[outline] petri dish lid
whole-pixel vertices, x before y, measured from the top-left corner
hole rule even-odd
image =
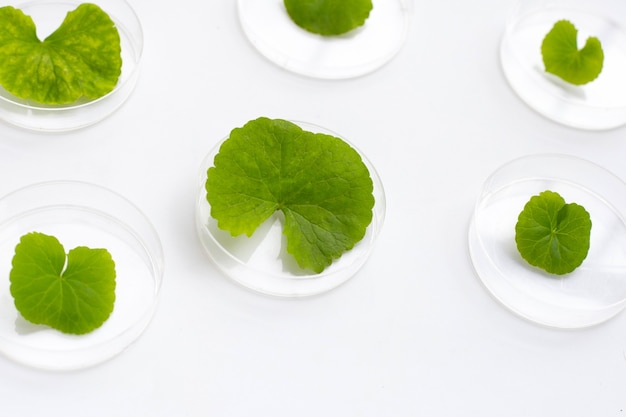
[[[373,8],[364,25],[344,35],[327,37],[307,32],[292,21],[286,11],[282,0],[237,0],[239,20],[244,33],[250,42],[261,54],[280,67],[292,72],[311,77],[323,79],[344,79],[356,77],[372,72],[387,63],[400,51],[408,32],[411,10],[410,0],[373,0]]]
[[[89,367],[109,359],[120,353],[139,337],[150,321],[157,305],[161,286],[163,269],[163,255],[160,240],[152,225],[139,209],[123,197],[105,188],[89,183],[70,181],[56,181],[31,185],[13,192],[0,199],[0,267],[4,272],[5,279],[0,282],[0,353],[16,362],[36,368],[50,370],[69,370]],[[55,236],[67,251],[78,246],[108,249],[116,265],[116,299],[112,314],[100,327],[84,335],[68,335],[47,326],[33,324],[23,319],[15,307],[10,290],[9,274],[14,253],[21,236],[32,231]]]
[[[469,230],[469,250],[476,273],[489,292],[504,305],[517,314],[533,322],[558,328],[581,328],[601,323],[616,315],[626,307],[626,184],[607,170],[591,162],[567,155],[548,154],[527,156],[512,161],[499,168],[488,178],[476,203]],[[515,226],[518,216],[530,198],[546,190],[556,191],[568,202],[580,204],[590,213],[592,224],[590,250],[582,265],[571,273],[562,276],[550,274],[530,265],[520,256],[515,243]]]
[[[626,79],[623,75],[626,71],[626,4],[620,0],[605,0],[594,2],[582,0],[558,0],[547,2],[537,0],[522,0],[514,7],[506,25],[500,47],[500,60],[505,77],[513,90],[528,106],[547,118],[567,126],[588,130],[603,130],[615,128],[626,124]],[[545,71],[541,53],[542,40],[557,20],[568,19],[578,30],[578,43],[581,48],[588,36],[595,36],[601,41],[604,54],[604,66],[598,78],[587,84],[579,86],[568,83]]]

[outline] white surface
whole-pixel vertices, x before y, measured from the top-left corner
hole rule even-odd
[[[524,105],[509,88],[499,67],[498,46],[511,0],[415,1],[412,27],[403,49],[393,61],[375,73],[353,80],[333,82],[303,78],[276,67],[251,48],[238,25],[234,0],[160,2],[133,0],[144,27],[145,51],[141,77],[132,98],[116,113],[99,124],[70,134],[42,135],[0,124],[0,194],[47,179],[76,179],[104,185],[131,199],[146,213],[160,233],[165,253],[165,274],[160,305],[146,333],[123,354],[97,367],[74,373],[49,373],[28,369],[0,357],[0,409],[2,416],[243,416],[481,416],[572,416],[626,416],[626,313],[600,326],[578,331],[561,331],[538,326],[518,318],[491,298],[473,272],[467,249],[467,224],[484,179],[503,163],[525,154],[561,152],[590,159],[626,179],[626,129],[598,132],[577,131],[546,120]],[[233,128],[261,115],[308,121],[341,133],[367,154],[383,180],[387,196],[387,217],[371,258],[358,275],[343,286],[319,297],[292,301],[269,298],[240,288],[218,273],[202,249],[195,234],[193,213],[197,169],[204,155]]]

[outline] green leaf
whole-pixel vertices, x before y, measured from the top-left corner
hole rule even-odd
[[[574,85],[583,85],[596,79],[601,72],[603,67],[604,55],[601,43],[597,37],[589,37],[586,41],[585,46],[579,50],[577,43],[577,30],[573,24],[566,20],[559,20],[545,37],[541,46],[542,56],[546,71],[553,74]]]
[[[581,206],[575,203],[566,204],[565,200],[556,192],[546,191],[532,197],[518,217],[518,221],[515,227],[515,238],[518,250],[523,258],[530,264],[543,269],[550,273],[562,275],[571,272],[581,265],[587,255],[590,245],[591,221],[589,213]]]
[[[24,318],[32,323],[47,325],[65,333],[78,334],[85,334],[101,326],[108,318],[112,312],[115,300],[115,265],[107,249],[92,249],[82,246],[70,250],[66,258],[63,246],[55,237],[36,232],[32,232],[22,236],[15,250],[10,277],[11,284],[10,289],[17,309]]]
[[[283,0],[288,14],[295,23],[302,28],[308,31],[325,36],[330,36],[344,34],[364,24],[370,13],[373,7],[371,0]]]
[[[0,84],[10,93],[23,99],[32,100],[39,103],[56,105],[73,103],[80,98],[95,99],[105,95],[114,89],[121,73],[122,62],[120,36],[113,22],[107,14],[94,4],[85,3],[68,13],[61,26],[43,41],[39,40],[36,33],[36,27],[31,17],[24,14],[21,10],[8,6],[0,8]]]
[[[220,228],[228,231],[234,236],[244,234],[251,236],[256,229],[278,209],[284,213],[284,234],[287,239],[287,252],[294,256],[300,267],[319,273],[362,239],[372,219],[372,209],[374,205],[373,184],[368,170],[358,153],[341,139],[329,135],[307,132],[289,121],[260,118],[249,122],[244,127],[234,129],[222,145],[214,160],[214,167],[208,168],[206,184],[207,199],[211,207],[211,216],[216,219]]]

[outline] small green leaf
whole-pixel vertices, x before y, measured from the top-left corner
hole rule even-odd
[[[581,206],[575,203],[566,204],[565,200],[556,192],[546,191],[532,197],[518,217],[518,221],[515,227],[515,238],[518,250],[523,258],[530,264],[543,269],[550,273],[561,275],[571,272],[581,265],[587,255],[590,245],[591,221],[589,213]]]
[[[251,236],[256,229],[278,209],[284,213],[285,222],[283,232],[287,239],[287,252],[294,256],[300,267],[319,273],[364,237],[366,229],[372,219],[372,209],[374,205],[373,184],[368,170],[358,153],[341,139],[329,135],[307,132],[289,121],[260,118],[249,122],[244,127],[234,129],[222,145],[214,160],[214,167],[208,168],[206,184],[207,199],[211,207],[211,216],[216,219],[220,228],[228,231],[234,236],[244,234]]]
[[[604,55],[601,43],[597,37],[589,37],[582,49],[578,50],[577,37],[578,31],[572,23],[566,20],[559,20],[545,37],[541,46],[542,56],[546,71],[553,74],[574,85],[583,85],[596,79],[601,72],[603,67]]]
[[[46,104],[60,105],[73,103],[80,98],[95,99],[105,95],[114,89],[121,73],[122,62],[120,37],[114,23],[107,14],[94,4],[85,3],[80,5],[73,11],[69,12],[59,28],[43,41],[39,40],[36,33],[36,27],[31,17],[24,14],[21,10],[8,6],[0,8],[0,84],[10,93],[20,98]]]
[[[373,7],[371,0],[283,0],[289,17],[299,26],[308,31],[325,36],[341,35],[363,25],[370,13]]]
[[[10,277],[11,284],[10,289],[17,309],[24,319],[36,324],[44,324],[66,333],[77,334],[85,334],[101,326],[108,318],[112,312],[115,300],[115,265],[107,249],[92,249],[82,246],[70,250],[67,256],[62,245],[55,237],[36,232],[32,232],[22,236],[15,250]]]

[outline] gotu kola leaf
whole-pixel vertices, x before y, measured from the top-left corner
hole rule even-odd
[[[546,71],[553,74],[574,85],[583,85],[596,79],[602,71],[604,60],[604,53],[599,39],[595,37],[589,37],[582,49],[578,50],[577,36],[578,32],[574,25],[568,20],[561,20],[557,22],[544,38],[541,47],[542,56]]]
[[[31,17],[26,15],[20,10],[10,6],[0,7],[0,84],[10,93],[23,99],[51,105],[61,105],[73,103],[80,98],[94,99],[104,96],[115,88],[121,73],[122,62],[120,37],[113,21],[104,11],[94,4],[84,3],[68,13],[59,28],[42,41],[38,39],[35,25]]]
[[[581,206],[575,203],[567,203],[558,193],[547,190],[533,197],[529,200],[520,214],[515,229],[515,238],[518,249],[521,255],[529,264],[543,269],[550,273],[561,275],[574,271],[586,258],[590,245],[591,221],[589,213]]]
[[[371,0],[284,0],[285,7],[290,18],[299,26],[307,31],[325,36],[332,36],[344,34],[364,24],[368,17],[373,7]]]
[[[113,310],[115,299],[116,276],[114,260],[106,249],[93,249],[82,246],[73,249],[66,255],[63,246],[55,237],[36,232],[32,232],[22,236],[15,250],[10,275],[10,289],[16,307],[24,319],[36,324],[44,324],[66,333],[75,334],[85,334],[101,326],[108,318]]]
[[[293,255],[300,267],[319,273],[364,237],[367,226],[371,223],[374,203],[373,184],[368,170],[357,151],[341,139],[329,135],[309,132],[288,121],[259,118],[233,130],[223,143],[214,159],[214,166],[208,169],[206,183],[207,199],[211,207],[211,216],[216,219],[220,228],[228,231],[234,236],[245,234],[250,237],[258,226],[278,210],[284,213],[284,232],[287,242],[287,252]]]

